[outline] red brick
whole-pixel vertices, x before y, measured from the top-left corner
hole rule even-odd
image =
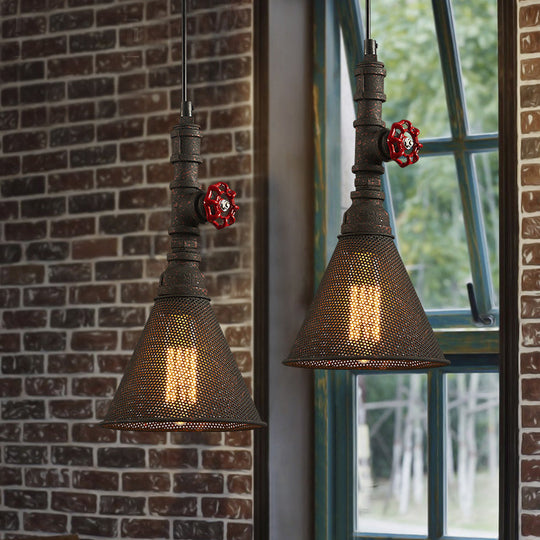
[[[124,24],[132,24],[135,22],[142,21],[143,17],[143,4],[125,4],[99,10],[97,13],[96,18],[97,26],[116,26]]]
[[[38,154],[27,155],[23,156],[23,160],[22,169],[23,173],[39,172],[48,171],[56,169],[63,169],[67,168],[67,152],[63,150],[62,151],[38,153]],[[35,217],[35,215],[31,215],[31,217]]]
[[[136,260],[120,260],[116,261],[104,261],[96,262],[95,267],[95,276],[97,281],[112,280],[116,281],[120,280],[137,279],[142,278],[142,261]]]
[[[118,73],[133,70],[142,66],[142,51],[130,51],[128,52],[121,52],[101,53],[96,55],[96,73]]]
[[[40,306],[47,307],[65,305],[66,293],[65,287],[55,286],[53,287],[33,287],[24,289],[23,293],[25,306]]]
[[[44,57],[65,54],[67,51],[67,41],[65,36],[55,36],[39,39],[30,39],[22,42],[21,57],[24,59],[35,57]]]
[[[71,167],[83,167],[103,165],[109,164],[115,162],[117,157],[117,152],[116,145],[106,145],[104,146],[99,146],[74,150],[70,150],[70,163]]]
[[[173,524],[174,532],[174,537],[182,540],[201,539],[219,539],[223,538],[223,533],[224,529],[223,522],[219,521],[200,521],[183,519],[181,520],[175,520]]]
[[[72,430],[72,439],[74,442],[91,443],[115,443],[117,436],[117,432],[116,431],[104,428],[99,425],[93,425],[86,422],[81,424],[74,424]]]
[[[108,210],[113,210],[115,206],[115,197],[113,192],[101,192],[99,193],[95,193],[71,196],[68,200],[68,207],[70,213],[102,212]]]
[[[111,350],[116,348],[117,342],[117,331],[97,331],[75,331],[72,335],[71,346],[73,350],[80,351],[92,351]]]
[[[231,347],[247,347],[251,346],[251,342],[252,330],[250,326],[239,327],[231,326],[225,329],[225,336],[228,342]]]
[[[540,51],[540,32],[529,31],[531,32],[520,32],[520,52],[523,54],[528,54],[535,53]]]
[[[149,510],[152,515],[167,516],[197,516],[197,499],[194,497],[176,497],[151,497],[148,499],[149,505]]]
[[[522,536],[530,536],[535,537],[540,536],[540,516],[521,513],[521,532]]]
[[[227,478],[227,488],[230,493],[244,494],[248,494],[252,492],[252,480],[250,476],[243,474],[230,474]]]
[[[122,254],[127,256],[132,255],[143,255],[152,253],[151,249],[152,239],[150,236],[144,236],[141,235],[137,236],[127,236],[122,238]],[[160,253],[159,250],[155,252]]]
[[[130,358],[130,355],[112,354],[99,354],[98,357],[98,363],[99,371],[103,373],[124,373],[125,369]],[[121,435],[125,435],[124,431]]]
[[[19,289],[13,288],[8,288],[4,287],[0,289],[0,304],[5,308],[14,308],[19,307],[20,301],[20,293]]]
[[[23,439],[25,442],[42,443],[54,443],[67,442],[68,438],[68,426],[64,423],[48,423],[44,422],[38,423],[27,423],[24,424],[23,431]]]
[[[89,400],[56,400],[50,402],[49,405],[50,413],[52,418],[75,418],[79,419],[92,417],[92,402]]]
[[[527,323],[522,325],[522,345],[526,347],[532,347],[540,345],[540,323]]]
[[[8,179],[3,180],[1,184],[1,192],[4,197],[21,196],[26,196],[34,194],[41,194],[45,192],[45,177],[40,175],[41,176],[24,177],[20,178]]]
[[[146,114],[152,112],[168,110],[168,104],[167,93],[156,91],[139,95],[122,98],[119,101],[119,111],[120,115],[126,115],[133,114],[133,111],[137,111],[140,114]]]
[[[48,180],[49,192],[58,192],[76,190],[90,190],[93,186],[93,177],[94,173],[91,169],[86,171],[71,171],[68,173],[59,173],[49,174]]]
[[[119,120],[99,125],[97,129],[97,137],[99,141],[108,140],[112,140],[116,141],[120,139],[139,137],[143,135],[144,120],[140,118]]]
[[[176,493],[223,493],[224,483],[223,475],[215,473],[180,473],[174,475],[174,484],[173,491]]]
[[[112,307],[105,307],[98,310],[98,325],[104,327],[115,327],[138,326],[144,325],[146,318],[145,308]]]
[[[41,217],[48,217],[57,216],[65,213],[66,205],[66,201],[64,197],[52,197],[50,198],[41,198],[30,200],[23,200],[21,203],[21,213],[22,217],[32,218]]]
[[[530,6],[524,6],[519,9],[519,25],[521,28],[537,26],[540,22],[540,6],[536,5],[532,5]]]
[[[55,13],[50,16],[50,21],[49,23],[51,32],[59,32],[69,30],[78,30],[92,26],[94,22],[94,15],[93,11],[88,9],[89,10],[69,11],[59,13]]]
[[[17,333],[4,333],[0,335],[0,353],[11,352],[20,352],[20,335]]]
[[[113,491],[118,491],[119,487],[119,478],[118,473],[108,471],[86,470],[74,470],[72,478],[74,489],[94,490]]]
[[[72,382],[72,391],[73,395],[96,397],[112,397],[116,388],[117,378],[95,377],[86,377],[84,378],[74,378]]]
[[[118,538],[117,525],[117,521],[116,519],[87,516],[73,516],[71,521],[72,527],[72,531],[79,534],[80,536],[84,536],[112,538]]]
[[[100,504],[99,513],[103,515],[111,514],[112,515],[145,515],[146,497],[106,496],[100,496]]]
[[[157,292],[157,283],[139,282],[133,282],[129,283],[121,284],[121,299],[123,303],[151,303],[155,297]]]
[[[171,442],[174,444],[184,446],[188,445],[209,446],[218,446],[222,444],[223,434],[218,432],[171,432]]]
[[[91,281],[91,264],[75,263],[71,264],[64,264],[52,265],[48,267],[49,283],[76,282]]]
[[[93,356],[90,354],[83,354],[66,353],[62,354],[52,354],[48,355],[48,373],[57,373],[61,374],[66,373],[76,373],[93,372]]]
[[[29,468],[25,470],[25,485],[29,487],[48,487],[52,488],[57,487],[65,487],[69,486],[70,476],[68,469],[59,469]]]
[[[120,157],[122,161],[136,161],[161,158],[166,159],[169,154],[169,143],[165,140],[146,140],[148,141],[123,143],[120,146]]]
[[[115,301],[116,295],[116,285],[112,284],[108,285],[90,285],[70,288],[69,301],[74,304],[94,304],[111,303]]]
[[[122,519],[121,524],[121,533],[123,537],[138,538],[170,538],[170,524],[169,520],[145,519]]]
[[[25,109],[21,111],[21,123],[22,127],[36,127],[43,126],[47,125],[48,120],[47,109],[44,107],[37,107]]]
[[[522,261],[523,265],[536,265],[540,264],[540,243],[528,243],[523,245],[522,254]]]
[[[20,163],[21,159],[17,156],[6,157],[0,158],[0,176],[11,176],[20,172]]]
[[[65,259],[69,256],[69,244],[66,242],[42,242],[34,242],[29,244],[26,249],[26,258],[30,261],[53,261]]]
[[[23,522],[25,531],[31,531],[53,533],[67,533],[67,515],[58,514],[54,514],[31,512],[33,513],[23,513]]]
[[[25,354],[18,356],[3,356],[1,360],[1,371],[4,375],[29,374],[36,374],[43,373],[43,355],[35,355]]]
[[[100,232],[107,234],[124,234],[132,232],[144,230],[145,222],[145,218],[143,214],[139,213],[132,213],[134,214],[106,215],[100,217]]]
[[[117,253],[117,242],[116,238],[100,238],[96,239],[91,239],[75,240],[72,244],[72,255],[73,259],[92,259],[102,257],[115,256]]]
[[[132,431],[134,432],[126,431],[121,431],[120,436],[120,443],[143,445],[158,445],[165,444],[167,438],[166,433],[162,432],[152,432]]]
[[[45,221],[31,221],[33,222],[13,223],[6,223],[5,226],[6,240],[18,241],[35,240],[40,238],[44,238],[47,233],[47,225]],[[15,217],[17,216],[9,215],[5,211],[3,216],[10,217]]]
[[[204,517],[239,519],[250,519],[252,516],[252,504],[251,500],[244,499],[224,498],[202,498],[202,512]]]
[[[83,218],[77,218],[54,221],[51,222],[51,237],[73,238],[74,237],[95,234],[95,217],[85,217]]]
[[[114,77],[94,77],[87,79],[81,79],[69,81],[67,86],[68,90],[68,97],[71,99],[79,99],[101,97],[114,94]]]
[[[160,183],[168,183],[172,181],[173,175],[174,170],[171,164],[166,162],[162,163],[150,164],[146,166],[146,175],[149,183],[155,184]]]
[[[38,446],[24,446],[19,445],[15,446],[5,446],[5,463],[10,464],[29,465],[48,463],[48,454],[47,447],[42,445]],[[28,487],[31,484],[27,483]]]
[[[170,475],[167,473],[128,472],[130,473],[122,473],[122,491],[170,491]]]
[[[65,349],[66,341],[66,334],[62,332],[40,331],[42,332],[28,332],[24,333],[23,341],[25,350],[32,351],[56,351]]]
[[[18,328],[38,328],[46,325],[47,317],[47,312],[43,310],[20,310],[16,311],[3,311],[3,321],[5,328],[9,329]]]
[[[112,167],[98,170],[96,180],[97,187],[123,187],[141,183],[143,180],[143,171],[142,166],[137,166]]]
[[[520,76],[522,81],[537,81],[540,77],[540,59],[536,58],[531,59],[523,59],[520,64]]]
[[[5,420],[35,419],[42,420],[45,418],[45,404],[44,400],[19,400],[9,401],[5,400],[2,405],[2,418]]]
[[[121,348],[124,350],[132,351],[138,343],[141,332],[141,328],[136,330],[124,330],[122,333],[122,343]]]
[[[245,126],[250,126],[252,122],[252,113],[251,106],[247,105],[243,105],[228,109],[213,111],[211,114],[211,125],[213,129],[220,128],[229,128]]]
[[[97,452],[98,460],[98,466],[108,468],[145,468],[145,450],[140,448],[118,447],[114,448],[99,448]]]
[[[85,494],[69,492],[57,492],[52,492],[51,505],[51,509],[59,512],[70,513],[95,513],[97,508],[97,497],[93,494]]]
[[[536,482],[540,481],[540,461],[538,460],[525,459],[521,461],[521,482]]]
[[[45,132],[31,131],[33,132],[21,132],[5,135],[2,140],[4,153],[19,152],[24,152],[44,149],[47,144],[47,137]]]
[[[66,394],[67,381],[65,378],[53,377],[27,377],[25,380],[25,390],[28,395],[53,396],[61,396]]]
[[[168,448],[160,450],[152,449],[149,452],[149,464],[151,468],[188,468],[197,466],[197,451],[194,449],[179,449]]]
[[[118,93],[133,93],[141,91],[146,89],[146,73],[130,73],[132,74],[120,75],[118,78]],[[147,61],[146,65],[150,65]],[[148,55],[148,51],[146,54]]]
[[[252,465],[252,457],[249,451],[240,450],[236,451],[216,450],[204,450],[202,453],[202,463],[203,467],[208,469],[241,470],[250,469]]]
[[[6,19],[2,22],[2,35],[4,39],[46,33],[46,18],[41,16],[39,17],[21,17]]]
[[[17,485],[22,485],[22,478],[21,469],[17,468],[6,467],[2,466],[0,469],[0,486]]]
[[[42,283],[44,280],[45,267],[41,265],[30,264],[26,265],[11,265],[0,268],[0,283],[3,285],[29,285]]]

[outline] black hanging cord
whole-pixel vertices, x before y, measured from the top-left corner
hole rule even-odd
[[[187,72],[187,0],[183,0],[182,5],[182,93],[181,116],[192,116],[192,106],[190,101],[188,101]]]
[[[375,40],[371,39],[371,4],[370,0],[366,0],[365,5],[365,18],[366,24],[365,47],[365,55],[376,55],[377,44]]]

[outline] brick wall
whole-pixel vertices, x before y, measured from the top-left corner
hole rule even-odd
[[[0,537],[8,539],[67,532],[77,533],[83,538],[157,538],[246,540],[252,538],[252,434],[152,434],[109,431],[96,426],[105,411],[150,308],[168,248],[168,183],[171,179],[169,131],[176,122],[180,99],[180,0],[111,1],[105,0],[1,0],[0,99],[0,220],[0,322]],[[204,269],[216,313],[243,373],[252,382],[252,243],[253,213],[250,209],[253,178],[252,127],[252,2],[248,0],[191,0],[189,4],[189,80],[197,118],[204,132],[202,183],[223,178],[238,192],[241,209],[236,226],[219,232],[204,225]]]
[[[521,327],[520,375],[521,383],[521,409],[520,413],[521,437],[521,536],[525,538],[540,538],[540,461],[538,457],[540,450],[540,333],[540,293],[540,109],[540,2],[536,0],[517,1],[518,11],[518,45],[519,85],[518,100],[519,114],[518,129],[520,133],[518,145],[521,209],[520,271]]]

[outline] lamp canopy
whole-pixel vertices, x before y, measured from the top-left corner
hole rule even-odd
[[[384,92],[385,66],[377,60],[375,40],[367,39],[365,59],[356,66],[356,90],[354,98],[357,104],[355,162],[353,169],[356,190],[351,193],[352,204],[345,214],[337,246],[322,279],[315,297],[285,364],[297,367],[332,369],[371,369],[392,370],[417,369],[441,366],[449,363],[444,357],[395,245],[381,187],[381,176],[384,171],[383,162],[392,159],[403,167],[418,161],[418,151],[422,146],[418,140],[418,131],[407,119],[396,123],[388,130],[382,120],[382,104],[386,99]]]

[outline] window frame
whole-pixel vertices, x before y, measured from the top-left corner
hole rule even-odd
[[[516,61],[515,57],[516,9],[511,3],[498,0],[499,50],[499,139],[502,148],[512,149],[500,154],[500,252],[506,254],[500,257],[500,311],[501,323],[500,362],[496,361],[499,342],[496,332],[487,332],[488,342],[480,345],[473,330],[465,341],[462,333],[458,340],[454,332],[440,334],[444,350],[453,354],[454,365],[448,370],[487,369],[491,371],[498,363],[500,374],[500,460],[499,537],[511,540],[518,538],[518,439],[517,418],[518,398],[516,354],[519,318],[517,312],[517,203],[517,172],[516,131]],[[339,156],[340,142],[336,125],[339,109],[339,42],[340,22],[344,34],[361,36],[355,43],[363,41],[357,2],[342,0],[314,0],[314,71],[315,143],[315,281],[319,282],[336,240],[329,237],[328,230],[336,230],[336,221],[341,219],[339,194],[328,186],[326,179],[332,177],[332,168]],[[348,529],[352,524],[352,506],[342,485],[350,482],[352,444],[336,445],[338,440],[351,440],[352,392],[347,390],[355,373],[317,370],[315,376],[315,540],[341,540],[345,538],[399,538],[385,535],[355,535]],[[475,277],[480,286],[480,313],[495,313],[490,295],[484,293],[491,288],[479,261],[480,275]],[[470,136],[463,146],[463,151],[483,149],[484,137]],[[431,385],[440,386],[446,370],[434,370],[429,373]],[[428,531],[428,539],[451,538],[432,525]],[[349,66],[354,65],[361,52],[357,44],[347,55]],[[435,153],[445,149],[429,142],[425,147],[426,153]],[[465,352],[474,354],[475,360],[465,366],[460,359]],[[428,511],[440,517],[444,509],[433,502]],[[435,452],[430,460],[433,467],[440,463]],[[441,410],[428,413],[440,421]],[[451,131],[463,138],[458,126]],[[456,86],[449,75],[445,84]],[[461,319],[462,313],[453,313],[454,317]]]

